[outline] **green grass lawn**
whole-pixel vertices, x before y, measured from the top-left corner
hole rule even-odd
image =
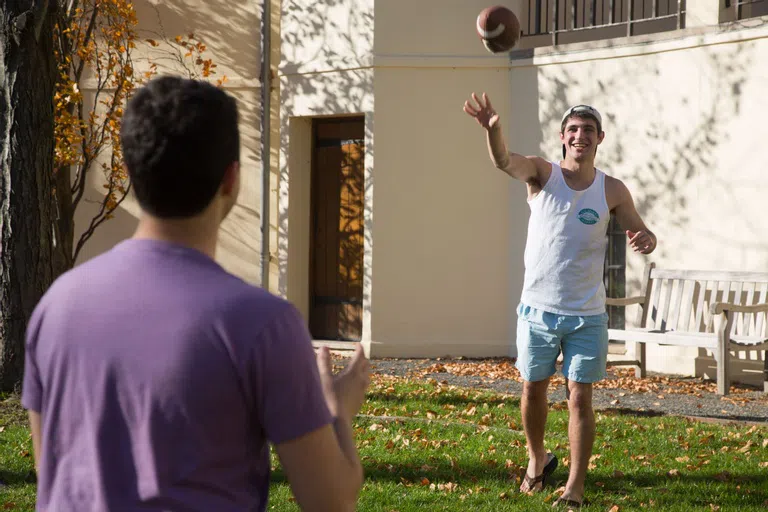
[[[518,398],[495,393],[444,386],[434,381],[414,381],[376,376],[368,400],[355,425],[358,444],[367,474],[358,510],[375,512],[452,510],[493,511],[527,511],[550,510],[558,488],[567,479],[567,413],[564,404],[554,404],[548,419],[547,447],[561,459],[552,488],[531,496],[516,492],[527,461]],[[646,417],[604,412],[597,415],[598,433],[587,483],[588,510],[735,511],[764,510],[768,507],[768,429],[754,426],[713,424],[672,417]],[[32,466],[29,438],[17,400],[11,398],[0,405],[0,465],[0,478],[11,484],[0,491],[0,510],[33,510],[34,485],[26,482]],[[292,497],[276,459],[269,509],[279,511],[298,511]]]

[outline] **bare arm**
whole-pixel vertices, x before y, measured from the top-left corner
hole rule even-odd
[[[355,511],[358,495],[363,483],[363,469],[356,452],[353,437],[351,420],[338,418],[333,427],[329,425],[292,441],[278,445],[275,448],[297,502],[302,511],[313,512]]]
[[[636,209],[633,199],[629,190],[624,183],[617,179],[608,176],[606,183],[609,206],[614,212],[619,223],[624,230],[626,230],[630,245],[634,251],[644,254],[649,254],[654,251],[657,245],[657,239],[655,234],[647,227]]]
[[[35,470],[39,472],[41,452],[41,415],[35,411],[29,410],[28,412],[33,448],[33,453]]]
[[[318,512],[354,511],[364,477],[363,470],[354,441],[353,420],[365,399],[365,392],[370,381],[370,365],[363,352],[362,346],[358,344],[354,355],[344,371],[334,378],[332,374],[332,366],[327,348],[323,348],[318,352],[317,361],[322,388],[330,412],[336,419],[333,426],[328,425],[297,439],[276,445],[275,449],[287,475],[289,483],[299,505],[303,511]]]
[[[525,156],[509,151],[503,135],[499,116],[494,109],[488,96],[484,93],[481,101],[474,92],[471,97],[475,102],[466,101],[464,105],[464,111],[478,122],[487,131],[487,143],[490,157],[495,166],[512,177],[529,184],[534,184],[540,186],[549,178],[550,165],[543,158],[532,156]]]

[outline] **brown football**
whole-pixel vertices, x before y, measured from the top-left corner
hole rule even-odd
[[[516,15],[509,9],[503,6],[497,5],[483,9],[477,17],[476,28],[478,35],[481,39],[487,50],[492,53],[499,53],[509,51],[517,45],[521,35],[520,24]]]

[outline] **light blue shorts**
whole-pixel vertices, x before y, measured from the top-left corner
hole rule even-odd
[[[562,350],[563,356],[563,364],[562,373],[567,379],[582,383],[593,383],[605,378],[608,348],[607,313],[590,316],[581,316],[559,315],[539,310],[520,303],[517,309],[518,318],[517,329],[517,358],[516,365],[524,380],[532,382],[544,380],[556,373],[556,360]]]

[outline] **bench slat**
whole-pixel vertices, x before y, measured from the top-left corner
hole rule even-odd
[[[714,332],[714,317],[709,312],[709,304],[713,303],[718,301],[717,297],[720,285],[720,281],[714,281],[712,288],[710,291],[709,299],[706,310],[704,312],[706,319],[706,326],[704,331],[709,333]]]
[[[651,279],[682,279],[704,281],[723,281],[768,283],[768,273],[764,272],[721,271],[691,270],[663,269],[654,268],[651,273]]]
[[[751,313],[749,313],[745,315],[744,314],[742,320],[741,333],[748,335],[757,335],[754,328],[756,319],[758,315]],[[745,301],[745,305],[752,305],[754,299],[755,291],[757,287],[757,283],[751,282],[753,283],[748,283],[747,289],[747,293]]]
[[[686,328],[678,329],[678,324],[680,317],[681,309],[683,305],[682,300],[683,293],[687,283],[687,280],[676,280],[677,285],[674,293],[671,306],[672,310],[669,319],[669,328],[676,330],[687,330]]]
[[[685,292],[681,300],[681,315],[678,321],[678,330],[686,331],[690,330],[691,310],[693,306],[693,297],[698,283],[694,281],[683,281],[685,290]],[[697,330],[694,326],[694,331]]]
[[[673,287],[676,280],[670,279],[666,279],[665,284],[663,307],[661,313],[656,320],[656,328],[667,330],[671,327],[668,320],[669,310]]]
[[[734,317],[733,327],[731,333],[732,334],[743,334],[741,325],[743,324],[744,313],[737,313]],[[744,283],[742,282],[737,282],[734,291],[734,298],[733,300],[735,304],[746,304],[742,300],[742,295]]]
[[[698,331],[702,328],[703,324],[703,320],[704,300],[708,283],[707,281],[703,281],[703,283],[696,282],[696,289],[697,305],[695,311],[695,315],[693,327],[689,330]]]
[[[766,319],[767,314],[761,314],[757,316],[756,321],[755,336],[764,336],[763,331],[764,323]],[[760,304],[765,303],[768,298],[768,283],[763,283],[761,286],[758,302]]]

